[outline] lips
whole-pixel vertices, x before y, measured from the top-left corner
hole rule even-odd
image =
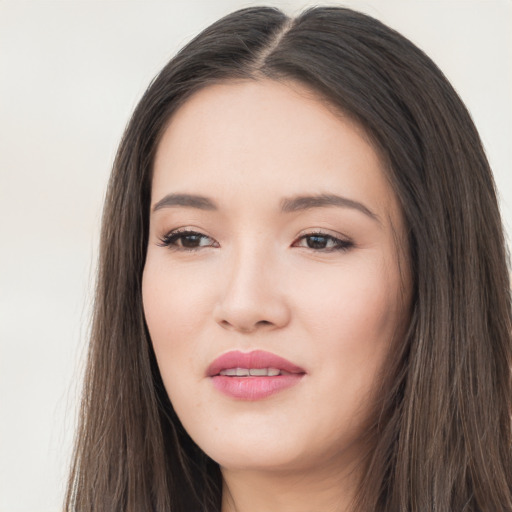
[[[298,384],[306,373],[304,369],[277,355],[264,351],[259,350],[246,353],[238,351],[231,351],[214,360],[207,370],[207,376],[211,378],[215,388],[222,393],[232,398],[240,400],[260,400]]]

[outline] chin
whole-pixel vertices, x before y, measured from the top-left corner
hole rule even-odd
[[[305,455],[304,447],[309,445],[300,432],[292,432],[288,429],[282,429],[279,424],[267,421],[253,423],[252,427],[240,422],[233,421],[228,424],[210,424],[208,429],[187,429],[196,443],[205,453],[222,467],[229,469],[284,469],[295,466]],[[283,430],[287,431],[283,436]]]
[[[327,449],[323,443],[317,443],[319,437],[313,433],[306,433],[300,430],[294,432],[289,429],[282,429],[276,424],[265,429],[257,426],[250,430],[231,429],[225,430],[216,430],[216,436],[200,436],[194,440],[207,455],[219,464],[223,469],[232,470],[273,471],[295,471],[318,467],[330,459],[337,450],[332,450],[332,445]]]
[[[305,455],[298,450],[291,451],[285,450],[278,450],[268,446],[263,449],[257,446],[248,447],[244,446],[233,445],[228,449],[214,449],[208,455],[219,464],[221,468],[229,470],[260,471],[283,471],[296,470],[304,464]]]

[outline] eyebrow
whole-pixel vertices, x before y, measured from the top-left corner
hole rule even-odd
[[[153,212],[168,207],[185,207],[203,210],[216,210],[218,209],[214,201],[206,197],[197,195],[187,194],[168,194],[154,205]]]
[[[295,212],[314,208],[331,207],[330,206],[356,209],[372,219],[380,222],[379,217],[363,204],[355,200],[332,194],[319,194],[317,195],[309,195],[297,196],[283,199],[280,204],[282,213]],[[167,195],[153,206],[153,212],[168,207],[184,207],[210,211],[218,210],[216,203],[211,199],[207,197],[199,195],[173,193]]]
[[[293,212],[315,208],[328,207],[332,206],[337,207],[350,208],[358,210],[375,221],[380,222],[379,217],[367,207],[363,204],[355,200],[332,194],[320,194],[316,195],[298,196],[290,198],[286,198],[281,201],[281,210],[284,212]]]

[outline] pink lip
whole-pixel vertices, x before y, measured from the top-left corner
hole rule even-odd
[[[212,380],[214,387],[224,394],[235,399],[252,401],[263,399],[298,383],[306,373],[304,369],[279,356],[268,352],[258,350],[247,353],[236,351],[232,351],[222,355],[213,361],[207,370],[207,374]],[[244,377],[224,376],[219,374],[221,370],[226,370],[232,368],[249,368],[254,369],[273,368],[285,371],[286,375],[270,376],[254,376]]]

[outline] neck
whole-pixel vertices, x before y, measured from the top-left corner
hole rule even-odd
[[[352,510],[351,505],[354,498],[358,480],[354,470],[341,472],[326,467],[320,470],[316,468],[310,471],[270,471],[222,469],[223,483],[222,512],[259,512],[263,510],[269,512],[310,512],[318,509],[324,512],[348,512]]]

